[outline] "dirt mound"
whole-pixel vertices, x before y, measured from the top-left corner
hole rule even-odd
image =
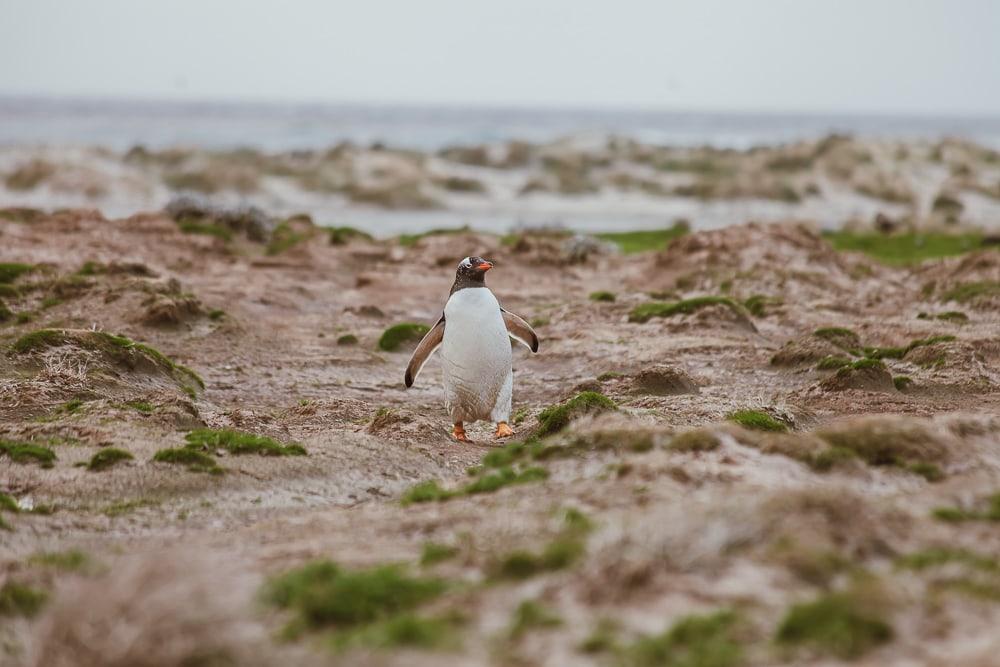
[[[927,264],[923,269],[916,272],[921,288],[921,293],[926,299],[970,308],[985,309],[996,311],[1000,310],[1000,253],[993,250],[983,250],[960,257]]]
[[[842,391],[850,389],[879,392],[891,392],[895,390],[892,376],[884,364],[880,361],[864,359],[841,368],[832,376],[822,381],[819,386],[826,391]]]
[[[777,366],[797,366],[814,363],[828,357],[843,357],[861,348],[861,342],[857,334],[849,330],[840,328],[820,328],[809,334],[785,343],[771,359],[771,364]]]
[[[632,377],[630,389],[631,393],[636,394],[665,396],[666,395],[691,394],[698,393],[698,387],[694,380],[684,370],[665,365],[659,365],[642,370]]]
[[[978,393],[994,391],[1000,386],[1000,373],[995,366],[989,363],[976,345],[965,341],[945,341],[913,348],[904,356],[903,361],[918,366],[920,370],[915,372],[917,387],[931,387],[940,389]]]
[[[788,296],[824,296],[853,289],[852,261],[837,253],[815,230],[803,224],[763,224],[752,223],[690,234],[674,241],[656,257],[657,274],[653,283],[656,287],[708,291],[727,283],[741,292]]]

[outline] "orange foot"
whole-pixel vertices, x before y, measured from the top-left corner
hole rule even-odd
[[[469,438],[467,437],[462,422],[454,423],[453,430],[453,436],[457,441],[462,442],[471,442]]]
[[[505,438],[514,435],[513,429],[505,422],[499,422],[496,427],[495,438]]]

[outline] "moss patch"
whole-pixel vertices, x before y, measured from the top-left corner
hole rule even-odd
[[[427,325],[415,323],[401,323],[388,328],[383,333],[378,342],[378,347],[383,350],[388,351],[395,351],[405,344],[419,342],[430,329]]]
[[[307,455],[305,448],[296,443],[284,445],[266,436],[262,436],[226,429],[206,429],[191,430],[185,437],[187,443],[186,448],[207,451],[222,449],[236,455],[257,454],[263,456],[303,456]]]
[[[15,463],[36,463],[45,468],[52,468],[57,458],[55,452],[47,447],[32,444],[13,441],[0,440],[0,456],[5,456]]]
[[[529,632],[557,627],[562,624],[562,619],[539,603],[532,600],[525,600],[518,605],[513,614],[507,636],[515,641]]]
[[[815,650],[845,659],[857,658],[869,650],[892,639],[893,635],[892,627],[873,610],[868,607],[860,597],[848,592],[824,594],[810,602],[795,605],[788,611],[778,627],[775,638],[778,643],[790,646],[807,646]]]
[[[293,570],[271,580],[264,588],[264,598],[273,605],[295,612],[296,617],[287,629],[288,634],[294,636],[306,630],[327,629],[350,631],[372,629],[373,624],[388,622],[405,623],[410,629],[398,628],[389,634],[394,637],[420,635],[412,621],[400,620],[421,605],[440,596],[447,587],[441,579],[409,576],[400,566],[383,566],[360,570],[345,570],[331,561],[317,561]],[[391,642],[421,645],[426,643],[415,639],[411,641]]]
[[[16,616],[31,617],[37,614],[48,600],[48,596],[45,592],[9,579],[0,590],[0,616]]]
[[[846,357],[829,355],[819,361],[816,366],[817,370],[836,370],[851,365],[852,361]]]
[[[978,233],[960,234],[936,233],[908,233],[889,235],[843,231],[824,233],[824,237],[838,250],[845,251],[861,252],[889,265],[904,265],[913,264],[930,259],[959,255],[982,247],[982,235]]]
[[[613,292],[605,291],[596,291],[589,294],[589,299],[593,301],[600,302],[613,302],[616,300],[616,296]]]
[[[0,263],[0,283],[5,284],[13,283],[22,275],[34,271],[36,267],[32,265],[21,263]]]
[[[345,346],[356,345],[359,341],[358,337],[353,334],[345,334],[338,337],[336,341],[337,345],[341,346]]]
[[[754,410],[740,410],[727,415],[727,420],[731,421],[745,428],[756,430],[780,432],[784,432],[788,430],[787,425],[775,419],[765,412]]]
[[[420,565],[431,565],[451,559],[458,555],[459,549],[454,546],[431,542],[423,544],[420,560]]]
[[[493,577],[500,579],[526,579],[542,573],[564,569],[569,567],[579,560],[585,552],[585,544],[576,537],[563,536],[548,544],[541,552],[537,553],[524,550],[515,550],[502,556],[494,562],[490,569]]]
[[[599,392],[584,391],[563,404],[551,406],[542,411],[538,416],[539,426],[537,432],[539,437],[555,433],[566,427],[572,420],[587,414],[597,414],[618,409],[616,403]]]
[[[180,448],[173,448],[161,449],[154,454],[153,461],[187,466],[192,472],[205,472],[216,475],[223,474],[224,470],[218,466],[214,458],[200,451],[185,447]]]
[[[940,520],[954,522],[970,521],[975,520],[1000,522],[1000,493],[995,493],[985,499],[985,507],[971,509],[952,507],[942,507],[936,508],[933,512],[933,516]]]
[[[102,449],[94,454],[87,465],[87,469],[91,471],[102,471],[113,467],[119,463],[135,459],[132,454],[124,450],[112,447]]]
[[[632,644],[621,649],[622,664],[632,667],[733,667],[742,662],[743,650],[736,637],[735,628],[737,616],[731,611],[721,611],[713,614],[688,616],[679,620],[661,635],[641,637]]]
[[[743,306],[729,297],[717,296],[703,296],[671,303],[663,302],[651,302],[638,305],[630,312],[628,318],[630,322],[644,323],[655,317],[672,317],[676,315],[690,314],[702,308],[715,305],[721,305],[727,307],[736,313],[745,316],[745,310]]]
[[[690,226],[683,222],[677,222],[671,228],[660,230],[650,230],[626,232],[609,232],[595,234],[598,238],[615,243],[626,255],[645,251],[660,251],[665,249],[671,241],[684,235],[690,231]]]

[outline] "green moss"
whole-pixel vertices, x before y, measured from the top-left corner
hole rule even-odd
[[[745,309],[731,298],[722,296],[702,296],[671,303],[661,302],[651,302],[638,305],[630,312],[628,318],[630,322],[644,323],[655,317],[671,317],[677,315],[693,313],[702,308],[715,305],[723,305],[740,314],[745,314]]]
[[[980,282],[964,283],[955,286],[941,295],[940,300],[944,302],[951,301],[962,303],[972,302],[981,298],[988,298],[1000,296],[1000,282],[992,281],[984,281]]]
[[[912,385],[913,381],[910,376],[893,376],[893,384],[895,388],[899,391],[904,391]]]
[[[88,567],[92,563],[90,558],[85,552],[75,549],[59,552],[43,552],[37,553],[28,558],[27,562],[32,565],[51,568],[67,572],[73,572],[80,571]]]
[[[626,232],[610,232],[595,234],[599,238],[617,244],[624,254],[629,254],[646,251],[663,251],[671,241],[684,235],[690,231],[690,226],[684,222],[677,222],[671,228],[660,230],[650,230]]]
[[[775,419],[765,412],[754,410],[741,410],[732,413],[727,416],[727,420],[731,421],[745,428],[755,430],[781,432],[786,432],[788,429],[787,425]]]
[[[37,463],[43,468],[52,468],[57,457],[54,451],[46,447],[33,444],[4,440],[0,440],[0,456],[5,456],[15,463]]]
[[[134,456],[127,451],[111,447],[102,449],[94,454],[87,465],[87,469],[91,471],[101,471],[110,468],[123,461],[133,460]]]
[[[616,296],[614,293],[607,291],[596,291],[589,294],[589,299],[593,301],[600,302],[613,302],[616,300]]]
[[[717,435],[711,429],[693,429],[682,433],[674,437],[668,445],[668,449],[681,452],[687,452],[710,451],[716,449],[720,443]]]
[[[141,499],[126,500],[113,503],[103,508],[101,513],[109,517],[116,517],[131,513],[136,510],[143,508],[155,507],[159,505],[160,501],[152,499]],[[222,471],[220,467],[219,471],[220,475]]]
[[[227,429],[210,429],[206,428],[191,431],[185,437],[187,443],[186,448],[206,451],[225,450],[234,455],[257,454],[263,456],[305,456],[308,452],[300,445],[295,443],[283,445],[271,438]]]
[[[936,315],[936,319],[946,321],[965,323],[969,321],[969,317],[964,313],[960,311],[946,311]]]
[[[853,344],[857,344],[860,340],[857,334],[853,331],[849,329],[840,327],[823,327],[815,330],[812,335],[837,345],[841,347],[846,340]]]
[[[937,519],[950,522],[958,522],[974,520],[979,520],[1000,522],[1000,493],[996,493],[986,498],[986,506],[983,510],[973,509],[966,509],[951,507],[940,507],[935,509],[932,514]]]
[[[824,232],[824,236],[837,250],[860,252],[864,253],[883,263],[891,265],[905,265],[918,263],[926,260],[962,254],[982,247],[982,235],[978,233],[957,234],[939,233],[908,233],[889,235],[870,233],[857,233],[846,231]]]
[[[792,646],[808,646],[821,652],[845,659],[855,659],[871,649],[892,639],[893,628],[874,611],[868,608],[859,597],[848,592],[824,594],[811,602],[795,605],[787,613],[778,627],[775,639],[782,644]]]
[[[189,470],[196,472],[205,472],[216,475],[223,474],[224,470],[218,466],[214,458],[202,452],[186,447],[181,448],[173,448],[161,449],[154,454],[153,461],[187,466]]]
[[[563,520],[565,531],[570,534],[581,535],[587,534],[593,530],[595,524],[584,513],[575,508],[567,508],[563,515]]]
[[[344,245],[353,240],[360,239],[367,241],[374,241],[373,237],[369,234],[351,227],[344,226],[340,227],[332,227],[326,228],[329,236],[329,241],[331,245]]]
[[[914,552],[897,558],[896,567],[920,571],[953,563],[957,563],[967,566],[972,569],[987,572],[1000,572],[1000,564],[995,556],[989,555],[983,555],[964,549],[941,547]]]
[[[784,301],[779,298],[756,294],[744,300],[743,305],[754,317],[765,317],[767,314],[768,306],[777,305],[781,305]]]
[[[207,314],[210,320],[214,321],[218,321],[222,319],[226,316],[226,312],[221,309],[210,309]]]
[[[563,429],[573,420],[586,414],[596,414],[618,409],[615,403],[609,398],[598,392],[584,391],[563,404],[551,406],[542,411],[538,416],[539,426],[537,433],[539,437],[555,433]]]
[[[265,250],[265,254],[272,256],[280,254],[288,250],[311,237],[310,234],[305,232],[297,231],[295,227],[286,220],[276,226],[272,232],[271,237],[266,246]]]
[[[45,592],[9,579],[0,590],[0,616],[16,616],[31,617],[37,614],[48,600],[48,596]]]
[[[14,513],[18,513],[20,510],[16,500],[11,496],[5,493],[0,492],[0,512],[6,511]]]
[[[578,645],[577,649],[582,653],[590,655],[614,652],[619,650],[619,646],[616,638],[617,630],[617,625],[613,622],[606,619],[599,621],[589,635]]]
[[[510,552],[501,557],[492,567],[493,576],[502,579],[525,579],[539,574],[568,568],[580,559],[585,552],[585,544],[575,537],[562,536],[548,544],[540,553],[518,550]]]
[[[563,622],[558,616],[534,600],[525,600],[518,605],[513,614],[508,633],[509,638],[515,640],[519,639],[530,631],[549,629],[560,626]]]
[[[233,234],[229,228],[217,223],[209,221],[204,221],[200,219],[182,219],[177,222],[178,227],[182,233],[211,236],[228,242],[232,240]]]
[[[937,335],[911,341],[906,347],[887,347],[883,348],[875,347],[867,347],[863,349],[866,356],[871,359],[882,359],[886,358],[901,359],[906,356],[909,352],[920,347],[932,345],[938,343],[955,341],[956,337],[952,335]]]
[[[32,265],[20,263],[0,263],[0,283],[7,284],[15,282],[21,275],[34,271],[36,267]]]
[[[621,663],[630,667],[734,667],[742,662],[743,650],[736,638],[735,627],[737,620],[736,614],[727,610],[707,615],[693,615],[682,618],[661,635],[641,637],[632,644],[621,649]]]
[[[153,404],[146,401],[141,401],[137,400],[135,401],[129,401],[125,403],[126,406],[144,414],[150,414],[154,411],[155,407]]]
[[[619,372],[613,371],[607,371],[609,372],[604,372],[598,375],[596,379],[600,382],[604,382],[619,378],[624,377],[624,374]]]
[[[848,376],[851,372],[865,369],[874,369],[887,370],[885,365],[879,358],[862,358],[851,363],[839,369],[837,375],[840,376]]]
[[[431,565],[451,559],[458,555],[459,549],[454,546],[428,542],[423,545],[420,561],[420,565]]]
[[[290,571],[271,580],[264,588],[264,599],[277,606],[297,613],[297,625],[303,629],[336,628],[340,629],[353,628],[389,619],[410,611],[442,594],[447,586],[440,579],[409,576],[401,567],[383,566],[361,570],[345,570],[330,561],[316,561]]]
[[[846,366],[851,365],[852,361],[846,357],[829,355],[819,361],[816,366],[817,370],[837,370]]]
[[[401,323],[388,328],[383,333],[378,342],[378,347],[383,350],[390,351],[395,351],[400,348],[403,344],[413,342],[419,342],[430,329],[427,325],[415,323]]]
[[[6,305],[1,299],[0,302],[0,323],[9,321],[15,317],[14,314]]]
[[[359,341],[358,337],[353,334],[346,334],[338,337],[336,341],[337,345],[344,346],[352,345],[356,345]]]
[[[909,463],[905,465],[905,469],[913,473],[921,476],[931,482],[939,481],[944,478],[944,474],[940,467],[932,463],[919,461]]]
[[[402,613],[381,621],[373,623],[354,629],[335,633],[332,638],[333,649],[340,651],[355,646],[361,646],[383,650],[405,648],[431,650],[454,649],[460,645],[455,635],[456,628],[464,620],[455,614],[429,618],[410,613]]]
[[[415,503],[420,503],[445,500],[457,494],[442,488],[436,480],[428,480],[414,485],[404,492],[401,498],[401,502],[404,506]]]

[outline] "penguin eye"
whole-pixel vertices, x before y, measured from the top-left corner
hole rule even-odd
[[[466,257],[461,263],[461,267],[462,266],[466,268],[470,268],[472,266],[472,262],[470,258]]]

